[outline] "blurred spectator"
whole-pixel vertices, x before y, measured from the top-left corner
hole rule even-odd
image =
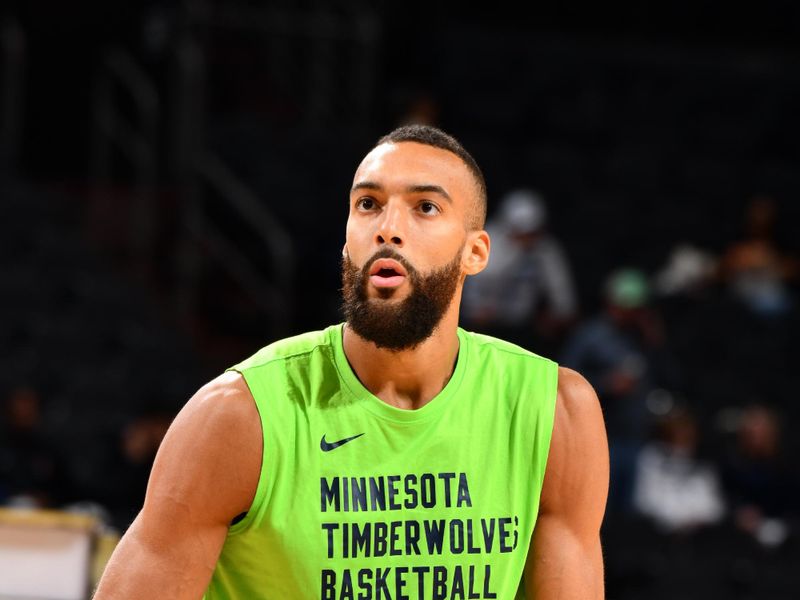
[[[650,286],[644,274],[637,269],[623,268],[613,272],[606,280],[604,292],[605,308],[600,314],[579,326],[565,344],[560,363],[583,374],[596,390],[604,410],[611,452],[612,487],[609,502],[611,509],[629,509],[634,462],[651,424],[652,413],[647,408],[647,397],[659,386],[674,387],[676,376],[668,374],[675,369],[666,350],[664,330],[660,316],[649,304]]]
[[[734,522],[738,528],[754,536],[760,542],[768,546],[781,544],[788,535],[787,519],[793,508],[797,514],[798,496],[796,474],[792,473],[781,447],[781,430],[778,415],[768,407],[757,403],[749,406],[743,411],[736,434],[734,447],[729,450],[723,461],[723,485],[732,504]]]
[[[643,273],[635,269],[620,269],[611,274],[606,281],[604,293],[605,308],[602,313],[578,327],[565,345],[560,361],[563,365],[577,370],[591,382],[600,397],[606,411],[606,421],[611,439],[630,438],[641,439],[648,426],[646,419],[646,395],[655,387],[652,379],[651,355],[664,344],[664,334],[662,324],[656,312],[649,307],[649,285]]]
[[[468,279],[464,291],[463,314],[468,326],[528,347],[535,343],[537,352],[548,354],[548,349],[541,346],[559,336],[574,319],[578,308],[572,274],[567,258],[559,242],[547,229],[547,211],[543,199],[531,189],[518,189],[506,196],[499,208],[499,215],[487,223],[486,228],[491,238],[492,252],[488,266],[480,275]]]
[[[724,253],[721,260],[721,277],[729,286],[734,295],[748,308],[757,315],[771,317],[785,315],[793,306],[788,284],[796,279],[798,274],[798,262],[796,258],[786,255],[779,249],[775,236],[775,226],[777,215],[777,206],[773,198],[766,196],[756,196],[749,202],[745,214],[745,233],[744,238],[730,245]]]
[[[637,458],[633,490],[633,508],[640,514],[651,519],[660,528],[667,532],[682,532],[719,522],[724,515],[724,503],[717,471],[713,465],[697,458],[698,426],[694,417],[685,409],[675,408],[657,422],[655,439],[646,443]]]
[[[2,414],[3,420],[0,424],[0,501],[10,506],[43,507],[54,507],[69,499],[70,492],[69,478],[66,467],[59,452],[51,445],[42,429],[41,400],[37,391],[32,387],[20,386],[12,390],[4,402]]]
[[[118,530],[125,531],[142,507],[150,473],[157,451],[170,424],[172,415],[159,411],[152,411],[133,418],[120,432],[109,454],[104,476],[97,483],[97,488],[91,491],[94,500],[106,508],[110,514],[112,523]]]
[[[683,242],[676,245],[671,252],[666,265],[657,273],[654,279],[654,290],[665,296],[683,295],[688,296],[694,296],[702,292],[714,283],[718,266],[717,260],[711,254],[700,249],[691,244]]]

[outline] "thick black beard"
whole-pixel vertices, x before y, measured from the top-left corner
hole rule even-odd
[[[454,296],[461,276],[460,265],[461,249],[450,263],[426,275],[422,275],[390,246],[380,250],[360,269],[353,265],[348,255],[344,256],[342,262],[343,301],[342,308],[346,322],[359,337],[375,343],[377,347],[395,351],[413,349],[430,337],[441,321]],[[370,299],[367,294],[369,271],[374,261],[381,258],[392,258],[404,266],[412,287],[410,294],[402,301],[393,303],[387,300],[395,293],[393,289],[380,290],[380,298]]]

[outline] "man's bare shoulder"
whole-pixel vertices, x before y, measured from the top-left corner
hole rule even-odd
[[[143,508],[120,542],[111,559],[96,594],[96,598],[199,598],[206,589],[232,520],[250,508],[256,491],[261,465],[262,440],[259,416],[248,387],[241,374],[230,372],[217,377],[198,390],[176,417],[163,440],[153,467]]]
[[[227,371],[202,386],[187,403],[182,411],[198,411],[208,418],[218,420],[220,426],[224,427],[234,425],[241,421],[249,422],[254,417],[258,416],[252,394],[243,376],[235,371]]]
[[[557,398],[558,410],[562,411],[562,419],[568,420],[571,425],[580,427],[583,421],[595,422],[598,420],[602,423],[603,418],[597,394],[589,382],[578,372],[560,365],[558,372],[558,386]]]
[[[527,598],[576,598],[598,600],[603,598],[603,565],[600,535],[608,488],[608,450],[602,413],[598,399],[591,385],[578,373],[566,368],[559,368],[558,390],[554,425],[538,516],[525,571],[525,586]]]
[[[192,499],[206,505],[209,516],[225,521],[249,509],[258,481],[262,455],[262,436],[260,418],[251,393],[242,375],[235,372],[226,372],[201,387],[180,412],[167,432],[155,462],[145,503],[145,512],[151,507],[177,498]]]
[[[191,438],[197,435],[201,436],[209,448],[213,449],[219,444],[229,445],[228,435],[258,430],[260,440],[260,422],[258,412],[252,395],[243,376],[234,370],[224,373],[202,386],[185,405],[171,426],[166,439],[171,435],[187,435]]]
[[[577,372],[567,368],[559,367],[558,387],[554,425],[542,497],[541,509],[566,516],[580,523],[587,517],[589,522],[598,525],[604,511],[608,485],[608,447],[602,410],[596,393],[587,380]],[[575,497],[578,490],[583,492],[582,497]],[[582,528],[589,524],[584,522]]]

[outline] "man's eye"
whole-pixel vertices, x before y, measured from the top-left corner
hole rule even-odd
[[[436,214],[440,211],[437,205],[429,201],[425,201],[420,204],[420,211],[426,214]]]
[[[373,198],[368,197],[364,197],[357,200],[356,205],[357,208],[365,210],[372,210],[375,206],[375,202]]]

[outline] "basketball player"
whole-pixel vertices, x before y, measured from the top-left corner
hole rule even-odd
[[[113,554],[97,592],[96,600],[131,599],[342,600],[475,599],[594,600],[604,598],[600,529],[608,488],[608,452],[603,419],[595,393],[581,376],[511,344],[457,328],[464,277],[479,273],[489,260],[490,241],[483,228],[487,196],[482,174],[471,156],[450,136],[429,126],[405,126],[382,138],[359,165],[352,184],[342,266],[345,323],[271,344],[202,388],[176,417],[158,452],[143,508]]]

